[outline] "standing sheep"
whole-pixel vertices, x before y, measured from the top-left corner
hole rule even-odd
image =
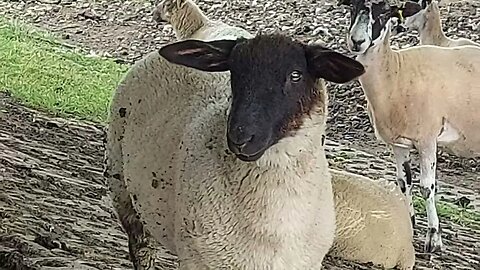
[[[119,195],[114,195],[114,201],[124,198],[123,204],[116,203],[120,218],[130,238],[153,237],[172,253],[178,255],[180,269],[220,269],[226,267],[240,269],[320,269],[324,256],[332,245],[335,231],[335,219],[332,187],[322,142],[325,131],[327,93],[320,77],[336,83],[344,83],[354,79],[364,72],[362,65],[347,57],[320,46],[306,46],[283,36],[269,35],[248,39],[211,41],[187,40],[166,46],[136,64],[123,80],[115,94],[111,108],[107,145],[107,174]],[[216,71],[231,71],[231,102],[227,74]],[[160,55],[172,62],[194,68],[190,69],[167,63]],[[131,221],[142,226],[142,230],[132,227]],[[150,265],[140,266],[136,269],[150,269]],[[144,264],[151,264],[153,260],[147,257]],[[145,252],[138,252],[131,255],[140,257]],[[131,241],[131,247],[139,246],[138,242]],[[131,202],[125,197],[128,192],[131,196]],[[115,179],[123,179],[122,186]],[[186,87],[178,89],[179,82]]]
[[[418,31],[421,45],[434,45],[444,47],[451,47],[469,45],[480,46],[480,44],[468,39],[464,38],[453,39],[446,36],[442,28],[440,9],[436,1],[428,0],[418,0],[417,2],[411,1],[406,2],[403,8],[398,9],[404,13],[402,14],[405,19],[405,26],[410,29],[414,29]]]
[[[480,111],[476,108],[480,106],[480,47],[464,46],[448,48],[426,45],[393,51],[389,44],[391,16],[398,12],[398,7],[392,6],[385,0],[343,0],[344,4],[351,5],[351,21],[347,38],[349,50],[357,55],[357,59],[366,67],[366,72],[359,80],[366,95],[370,119],[375,129],[376,136],[392,146],[396,160],[398,184],[406,194],[413,221],[414,215],[411,193],[412,185],[409,154],[411,148],[416,148],[420,156],[420,182],[422,194],[426,200],[428,227],[425,250],[431,252],[442,249],[441,232],[435,204],[435,195],[437,188],[435,173],[437,145],[444,146],[456,155],[467,157],[480,156],[480,136],[477,129],[480,124]]]

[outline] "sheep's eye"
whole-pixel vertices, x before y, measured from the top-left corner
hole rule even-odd
[[[297,71],[293,71],[290,75],[290,80],[293,82],[297,82],[301,80],[302,76],[301,72]]]

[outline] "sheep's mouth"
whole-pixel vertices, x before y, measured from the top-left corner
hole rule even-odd
[[[262,151],[255,153],[257,154],[249,155],[241,153],[235,153],[236,157],[242,161],[247,162],[252,162],[256,161],[262,157],[266,150],[266,149],[264,150],[260,150]]]

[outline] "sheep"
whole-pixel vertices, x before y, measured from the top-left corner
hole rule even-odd
[[[404,23],[407,28],[417,30],[419,34],[420,44],[423,45],[434,45],[444,47],[451,47],[467,45],[480,46],[480,44],[468,39],[464,38],[453,39],[446,36],[442,28],[442,26],[439,7],[436,1],[428,0],[420,0],[420,4],[412,1],[406,2],[404,7],[399,10],[403,12],[402,16],[406,18]],[[424,9],[421,9],[423,5]]]
[[[333,245],[328,255],[362,263],[372,263],[387,268],[412,269],[415,263],[415,251],[413,245],[413,232],[409,217],[408,206],[404,197],[398,186],[385,180],[376,180],[350,173],[333,169],[329,169],[332,179],[332,186],[334,194],[336,221],[336,231]]]
[[[219,39],[235,39],[239,37],[248,38],[254,37],[251,33],[240,27],[232,26],[220,21],[210,20],[192,0],[162,0],[156,7],[153,12],[153,20],[159,23],[163,22],[167,22],[171,24],[178,40],[183,40],[187,38],[204,40],[209,41]]]
[[[413,225],[414,223],[414,210],[412,204],[412,180],[410,166],[410,149],[414,148],[418,149],[420,160],[420,183],[422,194],[426,201],[428,228],[424,249],[428,252],[442,250],[441,230],[435,204],[435,194],[438,188],[435,173],[437,160],[436,151],[439,146],[456,155],[467,157],[480,156],[480,138],[477,128],[480,124],[480,113],[477,108],[480,104],[480,48],[468,45],[448,48],[428,45],[422,45],[393,51],[389,44],[390,30],[390,20],[392,16],[398,16],[398,7],[392,6],[385,0],[346,0],[341,3],[351,5],[351,21],[347,38],[349,49],[366,68],[366,72],[359,79],[367,100],[369,115],[377,137],[391,146],[396,160],[397,172],[397,181],[408,201]]]
[[[370,262],[387,267],[392,267],[398,264],[403,269],[411,269],[415,261],[411,226],[404,222],[411,222],[408,218],[408,212],[403,199],[398,197],[399,192],[393,192],[392,187],[382,182],[378,184],[370,179],[352,174],[332,170],[332,177],[335,200],[335,210],[337,214],[337,229],[334,241],[334,255],[346,259],[363,263]],[[157,18],[161,17],[160,14],[169,14],[164,19],[175,26],[176,37],[186,37],[181,33],[191,33],[185,25],[176,24],[171,18],[180,16],[174,14],[174,11],[165,12],[167,5],[172,6],[167,0],[156,7]],[[189,16],[194,18],[201,17],[208,20],[194,3],[187,1],[189,12],[180,11],[185,14],[182,18],[186,21],[192,21]],[[389,212],[399,212],[393,217],[387,214],[377,215],[380,211]],[[382,237],[369,237],[379,232],[383,233]],[[358,214],[353,217],[360,219],[352,220],[351,214],[353,210]],[[378,201],[384,201],[382,205],[383,209],[378,207]],[[358,186],[357,183],[362,183],[364,187]],[[197,35],[197,37],[205,38],[205,36]],[[316,44],[325,46],[322,42]],[[407,220],[401,219],[407,217]]]
[[[107,137],[107,174],[112,179],[123,179],[123,191],[119,191],[118,182],[110,180],[119,194],[130,194],[131,201],[123,203],[133,206],[121,220],[134,219],[144,226],[140,236],[152,237],[179,259],[179,269],[215,269],[227,267],[246,269],[320,269],[323,258],[333,243],[335,228],[333,193],[322,140],[325,132],[326,110],[326,94],[323,79],[336,83],[344,83],[354,79],[363,73],[363,66],[348,57],[319,46],[303,45],[282,35],[262,35],[249,39],[203,41],[190,39],[168,45],[137,63],[127,74],[114,95],[111,107]],[[115,203],[119,212],[125,213],[125,205]],[[140,233],[127,231],[132,226],[126,223],[127,232],[134,238]],[[231,91],[228,84],[229,78],[223,71],[230,71]],[[149,256],[144,264],[152,264]],[[176,88],[181,81],[182,89]]]

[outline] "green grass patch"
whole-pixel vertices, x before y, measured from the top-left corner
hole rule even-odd
[[[460,225],[465,226],[480,228],[480,213],[475,212],[469,209],[464,208],[453,204],[448,202],[437,201],[436,205],[437,207],[437,213],[439,217],[448,219],[449,220]],[[419,214],[424,215],[426,214],[425,201],[422,197],[418,196],[414,196],[413,200],[415,209]]]
[[[8,90],[17,98],[28,105],[37,108],[41,108],[60,115],[70,114],[80,118],[96,121],[104,121],[106,118],[110,99],[115,88],[129,66],[119,64],[110,59],[88,57],[65,46],[51,35],[43,31],[35,30],[28,26],[22,25],[17,22],[10,22],[0,19],[0,91]]]

